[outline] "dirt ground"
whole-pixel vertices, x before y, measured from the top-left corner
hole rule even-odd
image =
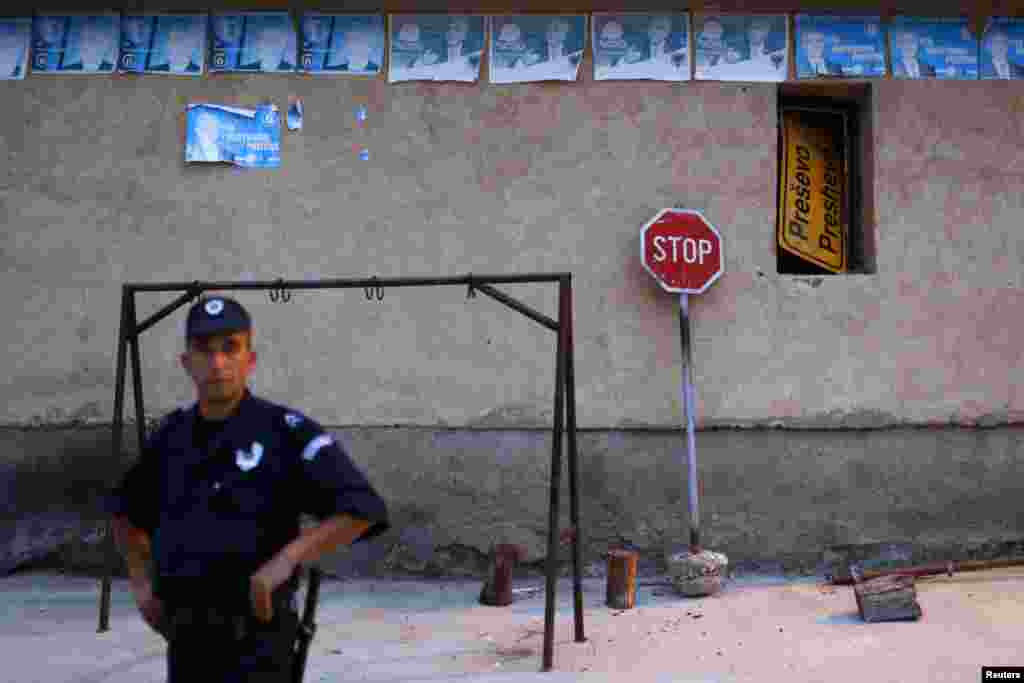
[[[634,610],[613,610],[604,606],[605,580],[588,578],[584,583],[584,643],[574,643],[570,581],[559,581],[554,671],[541,674],[544,604],[541,582],[517,585],[517,602],[505,608],[478,605],[479,582],[373,580],[329,581],[320,589],[319,628],[311,653],[305,681],[618,681],[626,674],[634,681],[964,681],[979,680],[982,666],[1024,666],[1024,567],[922,579],[916,583],[923,616],[917,622],[864,623],[858,615],[852,587],[830,587],[818,578],[748,577],[728,582],[721,593],[707,598],[682,598],[654,580],[643,579]],[[124,580],[114,582],[110,631],[97,634],[99,582],[91,578],[35,573],[1,578],[0,637],[0,679],[18,683],[154,683],[164,681],[165,642],[140,621]]]

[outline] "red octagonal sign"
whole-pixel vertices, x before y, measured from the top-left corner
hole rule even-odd
[[[662,210],[650,221],[644,225],[641,235],[641,254],[643,266],[667,292],[701,294],[724,273],[724,261],[722,239],[714,226],[698,211],[666,208]]]

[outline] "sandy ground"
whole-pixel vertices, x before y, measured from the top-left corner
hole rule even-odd
[[[312,683],[332,681],[623,681],[623,673],[637,681],[979,681],[982,666],[1024,666],[1024,567],[918,580],[918,599],[924,613],[920,621],[866,624],[859,619],[851,587],[832,587],[813,579],[749,578],[730,582],[718,596],[683,599],[664,586],[641,585],[635,609],[620,611],[604,607],[604,580],[585,580],[585,643],[574,643],[569,581],[559,582],[554,672],[540,673],[543,631],[544,593],[524,593],[508,608],[483,607],[476,602],[481,583],[369,580],[324,583],[318,624],[305,681]],[[110,631],[97,633],[99,581],[44,573],[1,578],[0,639],[0,680],[21,683],[153,683],[165,681],[164,641],[140,621],[124,580],[114,582]],[[518,588],[543,585],[537,581]]]

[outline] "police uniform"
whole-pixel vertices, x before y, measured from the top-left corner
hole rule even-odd
[[[371,522],[360,542],[389,528],[386,505],[331,434],[304,414],[252,395],[247,388],[236,412],[224,421],[206,421],[199,413],[198,404],[170,413],[147,440],[138,462],[129,470],[110,498],[109,512],[123,516],[151,537],[154,568],[153,591],[164,605],[168,638],[168,682],[288,681],[298,619],[294,603],[297,575],[275,592],[273,621],[265,623],[252,616],[249,577],[300,534],[300,513],[323,519],[340,513]],[[249,328],[248,314],[231,299],[211,299],[189,312],[189,335]]]

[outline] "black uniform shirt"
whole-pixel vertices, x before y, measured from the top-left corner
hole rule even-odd
[[[321,519],[342,513],[371,522],[371,526],[357,541],[365,540],[390,528],[385,503],[337,442],[319,424],[298,412],[253,396],[247,389],[238,409],[220,428],[199,417],[197,403],[187,410],[180,409],[167,416],[146,443],[139,461],[129,470],[110,498],[109,512],[122,515],[152,537],[156,575],[154,590],[159,597],[179,602],[214,599],[233,604],[248,601],[249,576],[299,534],[299,513],[309,513]]]

